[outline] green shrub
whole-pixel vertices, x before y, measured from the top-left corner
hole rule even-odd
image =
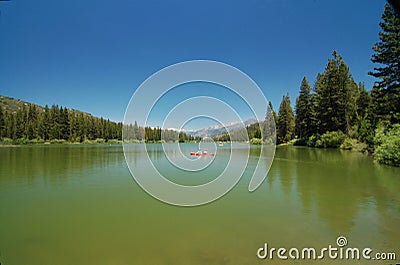
[[[276,142],[275,138],[269,137],[270,138],[266,138],[263,143],[266,145],[272,145],[276,144]]]
[[[316,141],[315,147],[333,148],[338,148],[343,143],[346,138],[345,134],[343,132],[339,131],[334,131],[332,132],[328,132],[322,135],[320,139]]]
[[[27,138],[23,137],[24,138],[19,138],[14,140],[14,144],[27,144],[29,140]]]
[[[363,152],[367,151],[368,147],[369,146],[365,143],[360,142],[356,139],[346,138],[342,144],[341,144],[340,148],[344,150],[350,150],[359,152]]]
[[[129,140],[129,143],[137,143],[137,144],[141,143],[141,141],[136,139],[132,139],[134,140]]]
[[[352,151],[361,152],[368,152],[368,144],[362,142],[358,142],[354,147],[353,145]]]
[[[83,144],[93,144],[93,141],[86,138],[85,138],[83,142]]]
[[[95,143],[105,143],[105,139],[101,138],[96,138]]]
[[[262,143],[262,139],[258,138],[253,138],[250,140],[250,144],[255,145],[261,145]]]
[[[358,139],[359,137],[358,133],[359,129],[358,124],[354,124],[356,125],[353,125],[350,129],[348,133],[348,137],[350,137],[350,139]]]
[[[3,138],[2,138],[0,142],[2,144],[8,145],[13,144],[13,140],[10,138],[5,138],[7,137]]]
[[[107,142],[107,143],[112,144],[118,144],[122,142],[117,139],[109,139]]]
[[[66,143],[66,140],[62,139],[52,139],[50,142],[50,144],[62,144]]]
[[[332,132],[327,132],[321,135],[318,134],[310,136],[307,141],[307,145],[308,147],[329,148],[336,148],[340,147],[343,142],[345,141],[346,137],[346,136],[343,132],[339,131],[334,131]]]
[[[400,166],[400,124],[395,124],[390,128],[386,128],[382,125],[378,125],[378,126],[375,132],[374,145],[375,143],[374,159],[380,163],[390,165],[396,166]]]
[[[344,150],[352,150],[354,147],[358,142],[356,139],[348,138],[347,137],[341,145],[340,148]]]
[[[35,139],[28,140],[27,143],[30,144],[43,144],[44,142],[44,140],[40,138],[33,138]]]
[[[322,139],[318,139],[315,143],[315,147],[319,148],[323,148],[324,146],[322,141],[320,140]]]
[[[317,135],[313,135],[308,138],[307,145],[309,147],[316,147],[316,144],[319,139],[320,141],[320,135],[316,134]]]

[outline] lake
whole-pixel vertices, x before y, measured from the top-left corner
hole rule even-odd
[[[266,243],[271,247],[299,248],[308,247],[322,248],[331,245],[336,246],[337,236],[346,236],[349,247],[370,248],[376,252],[396,252],[398,264],[400,258],[399,243],[400,235],[400,168],[387,167],[373,162],[370,156],[355,152],[287,146],[277,148],[274,161],[266,179],[256,191],[250,193],[247,189],[251,177],[250,170],[261,147],[252,147],[249,166],[239,183],[223,197],[209,204],[193,207],[173,206],[159,201],[142,190],[130,175],[121,145],[53,145],[45,146],[0,147],[0,261],[1,265],[90,264],[231,264],[308,264],[314,262],[306,261],[270,259],[262,260],[257,257],[257,250]],[[222,170],[218,167],[198,174],[196,179],[187,180],[186,175],[170,172],[168,178],[182,184],[209,182],[210,170]],[[165,157],[159,155],[162,151],[161,144],[148,145],[149,155],[161,168],[165,166]],[[365,264],[365,260],[331,260],[326,258],[315,262],[326,264]],[[135,155],[136,163],[140,164],[146,155],[143,149],[137,148]],[[391,264],[396,262],[384,261],[371,261],[371,264]],[[215,156],[225,158],[228,154],[221,151]],[[195,149],[197,145],[187,144],[186,148]]]

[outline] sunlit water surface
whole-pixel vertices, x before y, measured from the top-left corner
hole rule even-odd
[[[180,207],[168,205],[155,199],[142,190],[133,179],[125,162],[122,145],[59,145],[51,146],[0,147],[0,262],[4,265],[134,264],[308,264],[313,262],[274,259],[261,260],[257,258],[256,251],[266,243],[271,247],[299,248],[308,247],[322,248],[331,245],[336,246],[336,237],[345,236],[350,247],[371,248],[375,251],[400,253],[400,169],[379,165],[366,155],[345,151],[302,148],[298,147],[279,147],[276,151],[275,159],[266,179],[259,189],[250,194],[247,189],[260,149],[256,146],[251,149],[249,166],[240,182],[227,195],[212,203],[197,207]],[[216,165],[193,175],[169,169],[160,144],[149,145],[149,156],[170,180],[186,185],[196,185],[208,182],[224,168]],[[315,262],[326,264],[366,264],[365,260],[331,260],[326,258]],[[135,155],[136,163],[140,163],[147,155],[143,149],[138,147]],[[219,150],[214,162],[227,160],[230,152]],[[396,262],[372,261],[369,264],[391,264]],[[197,148],[188,144],[185,149]]]

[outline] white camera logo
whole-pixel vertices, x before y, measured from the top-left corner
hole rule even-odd
[[[268,126],[268,130],[262,130],[262,139],[268,139],[268,146],[261,149],[249,183],[248,190],[253,191],[258,188],[266,177],[273,160],[275,149],[275,124],[268,106],[268,102],[261,90],[251,78],[236,68],[220,62],[201,60],[183,62],[172,65],[157,72],[144,81],[135,91],[126,109],[123,125],[123,148],[126,161],[132,176],[141,187],[152,196],[166,203],[182,206],[194,206],[209,203],[221,197],[233,188],[238,182],[247,168],[250,154],[250,144],[248,139],[240,144],[240,151],[232,149],[227,163],[223,171],[210,182],[194,186],[186,186],[175,183],[166,178],[161,170],[155,166],[147,151],[147,159],[141,160],[140,165],[134,163],[136,154],[134,150],[141,144],[146,152],[148,147],[144,141],[132,142],[131,134],[132,126],[138,119],[142,128],[148,127],[148,118],[153,108],[161,98],[175,87],[194,82],[206,82],[225,87],[240,97],[251,110],[254,117],[261,127]],[[240,122],[234,130],[247,130],[244,121],[235,107],[222,100],[206,95],[202,95],[183,100],[169,111],[162,123],[161,128],[168,128],[172,121],[177,122],[182,126],[193,119],[199,117],[205,117],[216,121],[222,125],[228,114]],[[216,145],[211,138],[204,139],[200,144],[208,147],[210,156],[208,159],[186,159],[183,151],[173,152],[173,156],[166,149],[173,149],[180,150],[179,144],[163,144],[164,154],[172,166],[189,174],[203,170],[216,161],[218,154]],[[231,142],[239,141],[231,131],[227,129]],[[205,106],[210,106],[206,108],[187,107],[190,106]],[[182,159],[175,159],[178,155]]]

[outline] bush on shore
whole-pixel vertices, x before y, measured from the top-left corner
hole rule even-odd
[[[326,148],[339,148],[345,140],[346,136],[343,132],[339,131],[334,131],[332,132],[327,132],[321,135],[318,135],[318,134],[310,136],[307,142],[307,146],[311,147]]]
[[[380,163],[393,166],[400,166],[400,124],[395,124],[388,128],[387,128],[381,124],[379,124],[375,132],[374,142],[375,148],[374,155],[374,159]]]
[[[348,138],[347,137],[341,145],[340,144],[340,149],[346,150],[350,150],[360,152],[364,152],[368,150],[368,146],[366,143],[360,142],[356,139]]]
[[[262,143],[262,139],[258,138],[253,138],[250,140],[250,144],[255,145],[262,145],[263,141]]]

